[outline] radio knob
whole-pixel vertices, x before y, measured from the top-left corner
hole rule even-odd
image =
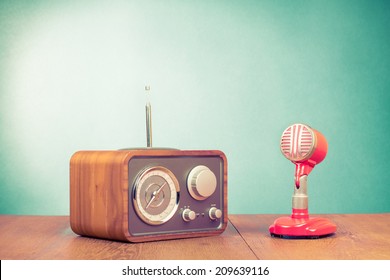
[[[212,207],[209,211],[209,215],[210,219],[214,220],[217,219],[221,218],[222,216],[222,211],[219,209],[215,207]]]
[[[207,166],[199,165],[192,169],[188,176],[187,183],[187,187],[192,197],[197,200],[204,200],[211,196],[215,191],[217,184],[217,180],[215,175]]]
[[[196,217],[196,213],[193,211],[189,209],[185,209],[182,214],[182,217],[184,221],[188,222],[194,220]]]

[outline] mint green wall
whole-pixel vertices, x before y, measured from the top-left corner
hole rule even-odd
[[[290,213],[294,165],[282,156],[279,149],[279,139],[284,129],[292,123],[303,122],[322,132],[329,141],[329,155],[309,176],[310,213],[390,212],[390,206],[390,1],[172,1],[0,1],[0,214],[68,214],[69,194],[68,163],[73,152],[83,149],[111,149],[145,146],[144,84],[151,85],[153,113],[154,145],[184,149],[220,149],[226,153],[229,163],[229,213]]]

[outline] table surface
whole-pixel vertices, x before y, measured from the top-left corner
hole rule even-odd
[[[71,231],[68,216],[26,216],[0,215],[0,259],[72,259],[145,259],[149,260],[158,259],[210,259],[214,260],[231,259],[242,259],[246,260],[255,259],[277,260],[324,259],[333,260],[342,259],[347,260],[390,259],[390,212],[381,214],[356,214],[322,215],[335,223],[338,227],[336,234],[325,238],[315,239],[284,239],[271,237],[268,231],[269,224],[282,215],[229,215],[229,222],[226,231],[218,236],[139,243],[128,243],[98,239],[78,236]]]

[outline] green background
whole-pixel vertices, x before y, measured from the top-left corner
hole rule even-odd
[[[0,214],[17,214],[67,215],[69,211],[69,159],[76,150],[113,149],[145,146],[145,84],[150,85],[153,111],[154,146],[184,149],[221,149],[228,158],[229,213],[290,213],[293,188],[294,165],[282,156],[279,147],[280,136],[285,128],[296,122],[305,123],[322,132],[328,140],[329,150],[327,157],[308,177],[310,213],[358,213],[390,211],[390,113],[390,1],[385,1],[87,1],[8,1],[0,0]]]

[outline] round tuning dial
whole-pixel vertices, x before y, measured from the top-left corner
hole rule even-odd
[[[182,214],[182,216],[183,220],[187,222],[192,221],[196,218],[196,213],[193,211],[189,209],[185,209]]]
[[[180,189],[177,179],[171,171],[161,166],[156,166],[154,167],[148,168],[139,174],[134,184],[132,194],[133,200],[133,204],[137,214],[141,220],[150,225],[159,225],[165,223],[171,219],[176,212],[179,203]]]
[[[189,192],[194,199],[199,200],[204,200],[211,196],[215,191],[217,184],[217,180],[215,175],[207,166],[199,165],[192,169],[188,176],[187,183],[187,187]]]
[[[212,207],[209,211],[209,215],[210,219],[214,220],[218,219],[222,217],[222,211],[219,209],[215,207]]]

